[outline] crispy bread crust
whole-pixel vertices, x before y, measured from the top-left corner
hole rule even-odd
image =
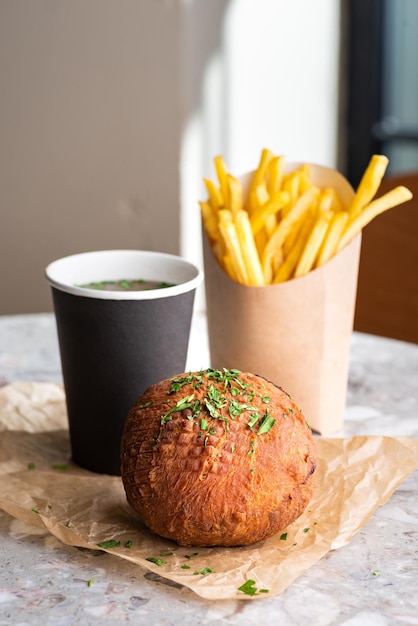
[[[185,546],[232,546],[247,545],[263,540],[284,529],[301,515],[312,496],[316,482],[316,456],[314,439],[302,413],[286,392],[259,376],[234,370],[205,370],[201,372],[185,373],[150,387],[137,402],[128,415],[121,445],[121,474],[128,502],[152,531]]]

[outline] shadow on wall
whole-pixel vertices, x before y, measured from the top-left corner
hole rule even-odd
[[[201,70],[216,45],[227,0],[205,3],[206,15],[195,16],[190,9],[202,3],[107,1],[73,2],[33,0],[28,3],[0,3],[0,79],[2,87],[2,102],[0,122],[0,271],[2,286],[0,314],[52,311],[52,302],[44,274],[45,266],[56,258],[81,251],[112,248],[141,248],[179,254],[181,191],[180,165],[182,136],[187,117],[199,103]]]

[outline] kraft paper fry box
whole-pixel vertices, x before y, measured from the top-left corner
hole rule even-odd
[[[291,395],[302,411],[313,430],[323,435],[339,432],[343,426],[347,392],[350,342],[353,324],[361,243],[361,234],[327,263],[304,276],[281,283],[262,287],[244,286],[234,281],[223,271],[213,254],[205,233],[203,239],[207,314],[211,368],[235,368],[260,375],[280,386]],[[312,182],[320,187],[331,186],[336,189],[344,206],[348,206],[355,192],[345,178],[335,170],[311,164]],[[289,163],[286,171],[297,169],[301,164]],[[251,173],[242,178],[244,190],[251,177]]]

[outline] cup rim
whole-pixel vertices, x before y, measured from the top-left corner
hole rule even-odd
[[[107,300],[151,300],[175,296],[195,290],[203,282],[203,271],[194,264],[181,256],[158,251],[123,249],[112,249],[110,250],[97,250],[73,254],[58,259],[48,264],[45,270],[45,276],[51,287],[76,296]],[[122,291],[91,289],[80,286],[92,282],[106,280],[137,279],[142,278],[146,280],[164,280],[175,283],[171,286],[162,288],[139,291],[130,290]],[[135,269],[140,261],[141,269],[146,275],[139,275]],[[125,268],[124,276],[117,274]]]

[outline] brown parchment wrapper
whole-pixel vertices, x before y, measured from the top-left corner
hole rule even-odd
[[[206,299],[211,367],[216,369],[235,368],[261,375],[285,389],[296,402],[315,431],[325,435],[342,431],[347,391],[350,342],[354,316],[361,241],[361,234],[331,260],[322,266],[297,279],[263,287],[244,286],[234,281],[220,268],[204,232],[203,241]],[[345,208],[349,206],[354,194],[352,187],[340,173],[327,167],[311,164],[311,180],[320,187],[335,187]],[[251,178],[250,173],[242,177],[244,194]],[[288,163],[287,172],[299,168],[301,163]]]
[[[71,463],[64,393],[62,387],[52,384],[23,382],[10,385],[0,390],[0,508],[21,521],[46,529],[65,544],[99,550],[98,543],[113,539],[120,542],[120,546],[112,549],[101,548],[117,557],[126,559],[187,587],[205,599],[256,599],[267,598],[284,590],[299,576],[329,551],[347,544],[358,530],[366,523],[377,507],[387,501],[401,482],[418,468],[418,440],[374,436],[368,437],[317,439],[319,463],[319,478],[316,493],[304,514],[288,528],[286,540],[277,535],[264,542],[241,548],[185,548],[152,534],[139,523],[127,504],[121,478],[88,472]],[[237,589],[249,579],[254,580],[257,588],[270,590],[250,597]],[[146,559],[151,557],[163,560],[165,564],[158,566]],[[205,575],[199,572],[208,567],[213,571]],[[182,564],[191,568],[182,570]]]

